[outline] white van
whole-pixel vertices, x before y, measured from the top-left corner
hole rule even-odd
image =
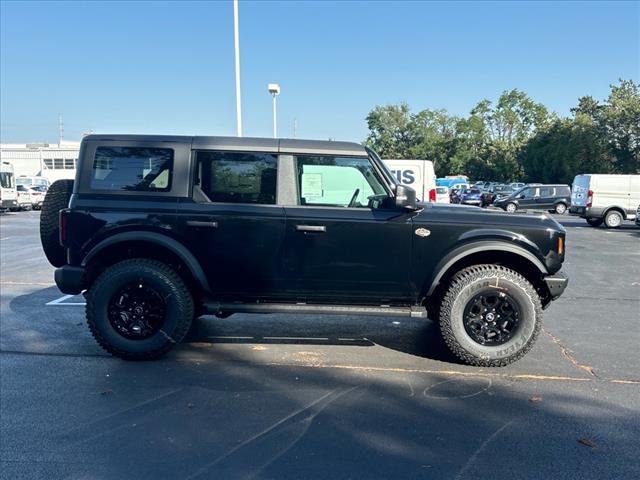
[[[626,220],[634,220],[636,213],[636,209],[640,203],[640,175],[583,174],[575,176],[572,188],[570,213],[576,214],[586,219],[591,226],[598,226],[603,223],[609,228],[617,228]]]
[[[46,178],[41,176],[35,176],[21,175],[16,178],[16,185],[23,185],[27,187],[35,186],[38,187],[43,187],[47,190],[50,185],[50,181]]]
[[[8,162],[0,162],[0,210],[16,209],[18,205],[17,200],[17,194],[13,166]]]
[[[428,160],[412,159],[387,159],[382,162],[384,162],[395,177],[399,183],[410,186],[416,191],[416,198],[421,201],[425,201],[436,202],[436,179],[434,169],[433,162]]]

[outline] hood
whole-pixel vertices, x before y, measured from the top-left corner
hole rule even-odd
[[[553,218],[545,212],[538,214],[510,214],[501,210],[485,209],[475,206],[462,205],[458,204],[428,203],[420,202],[419,205],[422,209],[413,217],[413,222],[426,224],[433,223],[434,219],[444,222],[467,224],[471,224],[483,227],[495,228],[516,227],[538,227],[565,232],[564,227]]]

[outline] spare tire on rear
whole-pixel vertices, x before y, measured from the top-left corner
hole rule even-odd
[[[40,217],[40,236],[43,249],[48,260],[54,267],[61,267],[67,263],[66,250],[59,244],[59,210],[67,208],[73,189],[73,180],[64,179],[56,181],[49,187],[42,205]]]

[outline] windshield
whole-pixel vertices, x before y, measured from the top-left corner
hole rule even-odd
[[[526,189],[523,187],[516,190],[508,196],[510,197],[508,198],[513,198],[517,196]]]

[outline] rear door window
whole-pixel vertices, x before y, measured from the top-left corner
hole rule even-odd
[[[216,152],[199,151],[197,155],[197,167],[195,185],[199,200],[224,203],[265,204],[272,205],[276,203],[277,168],[277,155],[268,153]]]
[[[169,191],[171,187],[174,154],[172,149],[160,148],[132,147],[109,147],[103,146],[96,149],[91,180],[91,188],[95,190],[153,191]]]

